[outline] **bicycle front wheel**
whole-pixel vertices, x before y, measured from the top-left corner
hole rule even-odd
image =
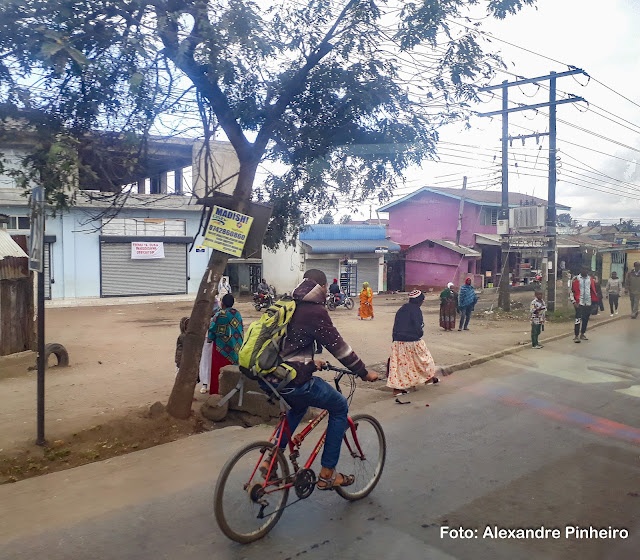
[[[283,487],[289,474],[289,466],[281,451],[277,451],[277,459],[273,469],[277,468],[277,481],[263,489],[264,479],[258,468],[259,464],[270,457],[275,444],[267,442],[255,442],[244,447],[228,460],[221,472],[214,493],[214,505],[215,517],[222,532],[231,539],[242,544],[249,543],[264,537],[277,523],[282,514],[287,501],[289,489]]]
[[[381,425],[374,417],[364,414],[360,414],[351,417],[356,427],[355,439],[349,426],[346,431],[341,449],[339,462],[337,466],[338,471],[345,474],[352,474],[356,477],[354,484],[346,487],[336,487],[336,492],[343,498],[353,501],[361,499],[369,495],[377,484],[381,476],[386,457],[386,441]]]

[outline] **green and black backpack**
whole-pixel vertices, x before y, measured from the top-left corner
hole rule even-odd
[[[286,336],[289,323],[296,308],[296,302],[291,297],[283,297],[267,309],[259,320],[253,322],[246,331],[243,343],[238,355],[240,369],[243,374],[253,379],[258,379],[270,374],[280,380],[283,387],[297,375],[294,368],[284,363],[281,356],[282,344]]]

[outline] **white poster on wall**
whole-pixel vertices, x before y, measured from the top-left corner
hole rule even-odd
[[[157,259],[165,257],[164,250],[164,246],[163,242],[131,242],[131,259]]]

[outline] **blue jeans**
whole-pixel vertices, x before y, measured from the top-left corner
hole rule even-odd
[[[469,321],[471,316],[472,310],[470,306],[460,307],[460,323],[459,330],[463,329],[468,327]]]
[[[292,435],[306,412],[309,406],[325,409],[329,412],[329,417],[325,443],[321,459],[322,467],[333,469],[337,465],[344,433],[347,427],[348,407],[347,399],[328,383],[319,377],[313,377],[310,381],[299,387],[282,389],[280,393],[291,407],[287,414],[287,418]],[[287,443],[284,436],[280,446],[285,447]]]

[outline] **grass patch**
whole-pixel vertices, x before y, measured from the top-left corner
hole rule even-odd
[[[575,309],[558,309],[554,311],[547,313],[547,320],[550,322],[556,323],[573,322],[575,319]]]

